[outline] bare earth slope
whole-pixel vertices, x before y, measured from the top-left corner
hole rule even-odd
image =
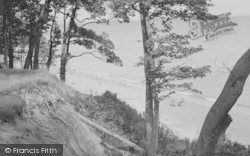
[[[12,117],[0,116],[0,144],[64,144],[64,156],[109,156],[138,155],[142,155],[143,150],[123,137],[117,135],[91,121],[83,116],[84,114],[85,102],[86,95],[81,94],[58,80],[57,78],[45,71],[8,70],[0,69],[0,98],[5,99],[6,100],[0,100],[0,107],[12,112]],[[11,108],[16,108],[17,105],[24,110],[20,113],[20,109],[15,110]],[[8,96],[23,99],[21,100],[12,100],[16,98],[7,98]],[[26,104],[18,104],[21,102]],[[6,118],[9,120],[4,120]]]

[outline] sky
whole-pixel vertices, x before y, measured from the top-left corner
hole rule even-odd
[[[211,0],[212,2],[215,6],[211,7],[210,9],[211,13],[217,14],[228,13],[226,12],[231,12],[233,16],[239,16],[250,15],[250,0]],[[44,3],[44,0],[41,0],[41,3]]]
[[[213,6],[209,8],[209,12],[213,14],[218,15],[225,13],[231,12],[231,16],[250,16],[250,0],[211,0],[214,5],[215,6]],[[137,17],[133,17],[132,16],[131,21],[136,21],[140,19],[139,15],[135,16]],[[81,13],[79,14],[86,15],[86,13],[85,13]],[[44,0],[40,1],[44,3]],[[59,18],[62,19],[62,16]]]
[[[250,15],[250,0],[211,0],[214,5],[213,7],[210,7],[209,11],[212,13],[216,14],[220,14],[230,12],[232,13],[232,16],[241,16]]]

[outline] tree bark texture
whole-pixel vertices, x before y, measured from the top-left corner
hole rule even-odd
[[[146,132],[146,155],[149,156],[156,156],[158,151],[157,152],[158,144],[158,127],[159,113],[158,115],[159,109],[159,102],[156,96],[155,97],[156,93],[154,87],[153,88],[154,81],[151,77],[153,76],[150,73],[154,66],[154,61],[152,58],[150,53],[152,52],[153,48],[153,43],[151,39],[150,27],[149,22],[149,18],[146,11],[145,5],[142,3],[140,3],[140,7],[141,15],[140,17],[141,21],[142,34],[143,38],[144,56],[144,68],[146,83],[146,101],[145,112]]]
[[[242,93],[245,82],[250,72],[250,48],[248,51],[243,54],[236,64],[232,70],[220,95],[214,104],[211,108],[207,115],[200,133],[196,147],[196,155],[199,156],[210,156],[214,155],[214,151],[218,140],[219,134],[224,133],[232,120],[232,119],[228,114],[228,113],[234,105]]]
[[[52,0],[46,0],[43,6],[43,8],[39,17],[37,21],[36,21],[31,24],[32,25],[31,29],[30,38],[31,39],[33,40],[29,42],[33,44],[31,45],[29,45],[30,50],[29,48],[28,54],[26,58],[25,65],[24,64],[24,69],[29,69],[31,66],[31,69],[36,69],[40,68],[39,67],[39,53],[40,43],[40,39],[42,35],[42,27],[47,23],[49,14],[48,11],[49,5],[51,1]],[[34,51],[35,48],[34,62],[32,60],[33,55]],[[33,68],[32,67],[32,62],[34,63],[33,67]]]
[[[55,20],[57,12],[55,10],[54,16],[52,22],[50,33],[50,39],[49,52],[48,59],[46,64],[47,68],[47,70],[49,70],[52,63],[53,53],[53,46],[55,39],[53,34],[54,32]]]
[[[34,62],[33,69],[36,70],[34,69],[39,69],[39,52],[40,46],[41,32],[40,31],[42,30],[38,29],[39,32],[36,33],[38,33],[35,38],[35,47]]]
[[[13,52],[14,54],[13,43],[12,36],[12,32],[10,29],[9,34],[9,55],[8,53],[9,59],[9,68],[14,68],[14,56]]]
[[[4,55],[4,67],[7,68],[8,68],[8,52],[9,54],[8,49],[8,39],[7,35],[8,31],[7,26],[7,2],[5,1],[3,1],[3,10],[2,8],[3,15],[2,13],[3,19],[3,24],[2,29],[3,39]]]
[[[74,21],[75,16],[76,18],[76,14],[78,7],[77,3],[74,8],[73,7],[72,12],[70,20],[69,27],[66,33],[64,28],[63,42],[62,49],[61,59],[60,74],[60,78],[64,83],[66,80],[66,67],[68,60],[69,50],[70,42],[69,44],[70,38],[70,33],[73,25],[72,24]],[[65,23],[64,24],[65,26]]]
[[[34,33],[35,35],[35,30],[33,26],[31,29],[31,33],[29,37],[29,48],[28,53],[26,57],[24,68],[25,69],[32,69],[32,64],[33,60],[32,62],[34,48],[35,44],[35,38]]]

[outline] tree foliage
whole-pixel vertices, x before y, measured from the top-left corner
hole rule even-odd
[[[114,45],[106,33],[100,34],[95,33],[95,31],[86,28],[86,25],[95,23],[98,24],[108,24],[110,19],[107,15],[108,0],[92,0],[88,1],[82,0],[54,0],[56,1],[48,0],[43,1],[41,0],[28,1],[14,0],[10,0],[8,1],[0,1],[2,2],[0,13],[0,26],[1,30],[0,35],[0,53],[4,55],[4,62],[8,63],[7,60],[17,60],[23,63],[23,57],[26,57],[24,67],[26,69],[36,69],[46,61],[44,56],[47,56],[47,69],[49,69],[53,57],[56,51],[57,46],[61,44],[64,49],[62,55],[64,58],[63,68],[66,69],[66,65],[69,59],[87,54],[90,54],[106,62],[121,66],[122,62],[118,56],[114,53]],[[79,45],[83,47],[82,54],[76,55],[70,49],[71,44]],[[58,25],[56,16],[64,15],[65,22],[62,30]],[[46,46],[42,37],[47,33],[50,28],[50,38]],[[23,45],[20,41],[21,38],[28,38],[28,48],[21,46]],[[85,13],[84,17],[77,15],[80,11]],[[21,54],[14,55],[15,52],[21,52]],[[95,50],[95,53],[89,52],[91,50]],[[38,63],[43,59],[43,62]],[[17,49],[22,49],[21,51]]]
[[[140,16],[142,30],[144,54],[139,64],[144,66],[146,85],[146,110],[145,108],[146,125],[147,155],[153,156],[158,154],[158,131],[159,109],[159,103],[165,98],[173,94],[177,90],[186,90],[198,93],[202,92],[194,88],[191,82],[182,81],[192,78],[200,78],[205,77],[206,74],[210,72],[209,66],[206,65],[201,67],[194,67],[186,65],[170,65],[177,60],[186,58],[202,50],[201,46],[196,47],[190,46],[187,35],[180,35],[172,31],[173,27],[172,20],[182,20],[186,21],[192,18],[203,20],[212,19],[216,17],[208,13],[208,7],[212,5],[209,0],[194,1],[176,0],[160,0],[162,1],[150,0],[145,1],[137,0],[112,0],[112,7],[116,13],[116,17],[121,19],[124,22],[129,22],[129,16],[134,15],[136,11]],[[168,89],[168,93],[161,94],[164,89]]]

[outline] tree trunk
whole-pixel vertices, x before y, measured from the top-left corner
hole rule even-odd
[[[52,19],[52,23],[50,33],[50,41],[49,50],[49,54],[48,59],[46,64],[47,68],[47,70],[49,70],[52,63],[53,53],[53,46],[55,39],[53,35],[54,31],[55,20],[57,12],[55,10],[53,21]]]
[[[63,38],[62,51],[61,58],[60,73],[60,78],[64,83],[66,80],[66,69],[67,59],[66,48],[67,42],[66,44],[67,40],[67,35],[68,37],[67,33],[69,32],[66,32],[66,22],[65,7],[64,9],[64,25]]]
[[[47,66],[47,70],[49,70],[52,63],[53,51],[53,41],[50,41],[49,53],[48,58],[46,65]]]
[[[152,49],[153,44],[152,43],[149,23],[149,19],[145,9],[144,3],[140,3],[140,11],[142,12],[140,16],[143,40],[144,54],[144,68],[146,83],[146,101],[145,112],[146,132],[146,155],[149,156],[156,156],[157,154],[158,138],[158,114],[159,104],[154,95],[155,95],[155,91],[153,85],[154,83],[151,76],[150,72],[152,69],[154,65],[154,61],[151,56]]]
[[[29,37],[29,48],[27,56],[25,62],[24,69],[32,69],[32,64],[33,60],[32,62],[34,48],[35,44],[34,40],[35,40],[34,34],[35,32],[34,26],[32,26],[31,31],[31,33]]]
[[[228,114],[228,113],[234,105],[242,93],[245,82],[250,72],[250,48],[237,62],[233,69],[230,73],[229,77],[220,95],[214,104],[211,108],[207,115],[200,134],[196,147],[196,155],[199,156],[209,156],[214,155],[214,151],[220,134],[225,132],[227,128],[232,120],[232,119]]]
[[[60,78],[64,83],[66,80],[66,66],[68,58],[67,58],[68,56],[66,52],[66,43],[67,45],[66,41],[67,41],[66,35],[67,34],[63,35],[63,41],[62,50],[61,59],[60,74]]]
[[[69,27],[66,33],[64,28],[63,42],[62,49],[61,59],[60,74],[60,78],[64,83],[66,80],[66,67],[68,60],[69,44],[70,46],[69,40],[70,42],[70,33],[72,28],[72,24],[74,21],[75,16],[76,18],[76,12],[78,8],[78,7],[77,3],[74,8],[73,7],[71,16],[70,20]],[[65,25],[66,23],[64,18],[64,20],[64,27],[65,29]]]
[[[14,58],[13,49],[12,36],[12,32],[10,29],[9,34],[9,56],[8,54],[9,58],[9,68],[13,68],[14,66]]]
[[[8,2],[4,1],[3,4],[4,4],[3,7],[3,25],[2,27],[3,39],[4,55],[4,64],[5,68],[8,68],[8,52],[9,54],[8,49],[8,44],[7,29],[7,6],[6,6],[7,4],[6,3]]]
[[[39,31],[41,31],[38,27],[38,32],[35,32],[39,34],[36,34],[35,39],[35,47],[34,62],[33,69],[36,70],[34,69],[39,69],[39,52],[40,46],[41,32]]]
[[[4,0],[0,0],[0,12],[3,10]]]
[[[44,25],[48,20],[49,13],[47,11],[48,8],[51,1],[52,0],[46,0],[43,6],[43,9],[38,19],[38,20],[31,24],[31,31],[29,43],[29,48],[28,55],[27,55],[24,67],[24,69],[29,69],[31,66],[31,69],[39,69],[39,56],[40,40],[42,33],[42,28]],[[33,68],[32,67],[32,60],[34,48],[35,48],[34,64]]]
[[[154,113],[153,128],[153,137],[152,141],[153,139],[154,150],[157,156],[158,152],[158,133],[159,127],[158,129],[159,117],[159,101],[157,96],[155,97],[154,98]]]

